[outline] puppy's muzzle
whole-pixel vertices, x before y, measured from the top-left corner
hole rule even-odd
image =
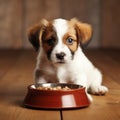
[[[64,58],[66,54],[63,52],[59,53],[57,53],[56,56],[56,58],[60,60],[64,60]]]

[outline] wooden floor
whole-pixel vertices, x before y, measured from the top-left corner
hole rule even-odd
[[[48,110],[41,110],[29,109],[22,106],[22,103],[26,94],[28,85],[34,83],[33,76],[33,72],[35,65],[36,57],[36,53],[33,51],[27,51],[19,50],[21,51],[1,50],[0,53],[0,120],[53,120],[120,120],[120,50],[117,50],[106,49],[102,50],[90,50],[85,51],[86,54],[93,63],[103,72],[104,84],[104,85],[108,86],[109,90],[109,93],[105,96],[93,96],[94,101],[93,102],[89,107],[81,109],[73,110],[65,110],[61,111],[57,110],[56,111]]]

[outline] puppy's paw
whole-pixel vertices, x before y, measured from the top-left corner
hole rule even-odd
[[[95,86],[93,87],[92,87],[90,92],[93,94],[98,95],[104,95],[108,92],[108,88],[105,86]]]

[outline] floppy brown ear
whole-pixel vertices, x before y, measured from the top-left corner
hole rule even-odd
[[[89,42],[92,36],[92,29],[91,25],[87,24],[88,23],[83,23],[77,20],[78,19],[73,19],[74,23],[75,22],[78,38],[79,36],[80,42],[83,46],[84,45]]]
[[[41,40],[41,35],[43,30],[45,27],[47,23],[47,20],[43,19],[43,21],[42,19],[40,23],[35,25],[32,27],[28,29],[28,38],[31,44],[32,44],[36,51],[38,51],[40,46],[40,40],[41,42],[40,38]]]

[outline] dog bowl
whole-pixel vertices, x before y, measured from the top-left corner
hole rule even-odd
[[[38,86],[32,85],[28,86],[28,91],[26,96],[24,100],[24,105],[27,107],[39,108],[44,109],[66,109],[77,108],[86,107],[90,105],[90,102],[86,94],[85,89],[85,88],[79,85],[73,84],[65,84],[49,83],[44,83],[46,84],[42,84],[36,85]],[[57,89],[54,88],[56,87]],[[52,88],[54,89],[51,89]]]

